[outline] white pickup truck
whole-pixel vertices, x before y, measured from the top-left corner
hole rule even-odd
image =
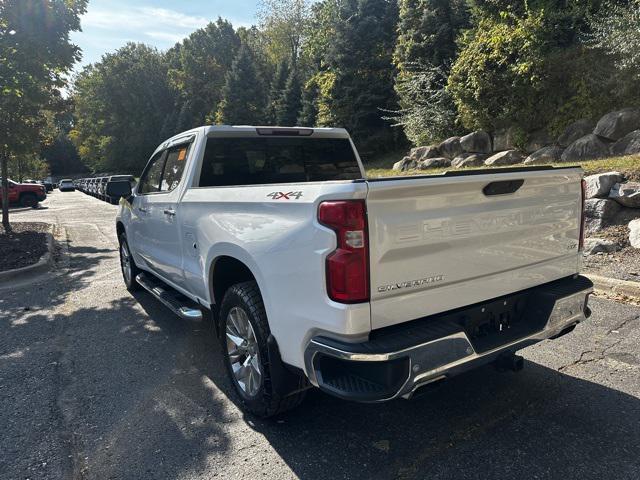
[[[193,319],[212,318],[230,378],[244,408],[259,416],[269,416],[298,405],[311,385],[343,399],[372,402],[412,396],[419,388],[489,362],[516,370],[523,364],[515,351],[536,342],[568,333],[591,313],[586,303],[593,287],[588,279],[579,275],[583,234],[583,186],[581,169],[541,167],[458,171],[436,175],[367,179],[361,161],[347,132],[343,129],[211,126],[194,129],[171,138],[155,150],[133,192],[129,182],[109,182],[107,195],[121,198],[117,221],[123,277],[129,291],[142,286],[180,316]]]

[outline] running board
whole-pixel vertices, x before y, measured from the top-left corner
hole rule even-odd
[[[177,315],[181,318],[188,320],[202,320],[203,315],[201,310],[195,306],[194,302],[188,299],[170,287],[164,284],[150,275],[141,273],[136,276],[137,283],[146,290]]]

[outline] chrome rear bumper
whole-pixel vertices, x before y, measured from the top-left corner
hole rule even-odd
[[[540,328],[527,334],[487,348],[480,348],[479,342],[474,340],[469,331],[458,319],[469,310],[465,310],[446,316],[450,331],[445,335],[423,341],[417,336],[415,344],[392,350],[386,347],[384,339],[357,344],[353,344],[325,337],[313,337],[305,349],[305,369],[312,384],[333,395],[347,399],[369,402],[376,402],[411,396],[415,390],[427,384],[493,361],[506,352],[513,352],[542,340],[559,336],[571,330],[578,323],[586,319],[590,314],[587,304],[588,296],[593,290],[593,284],[584,277],[575,277],[551,284],[551,289],[545,291],[543,286],[534,294],[554,295]],[[414,329],[409,333],[418,332],[423,333],[426,329]],[[421,322],[438,322],[430,319],[422,319]],[[397,344],[397,332],[391,344]],[[436,330],[443,331],[440,323]]]

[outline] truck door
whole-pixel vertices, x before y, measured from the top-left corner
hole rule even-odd
[[[138,265],[146,265],[149,261],[147,250],[145,227],[145,222],[149,220],[148,198],[159,191],[166,158],[166,153],[164,150],[158,152],[151,158],[141,176],[139,184],[133,197],[131,212],[131,221],[127,231],[127,236],[132,252],[134,259]]]
[[[148,266],[161,277],[176,286],[184,287],[184,279],[182,267],[182,256],[181,233],[178,203],[181,190],[177,188],[182,179],[191,143],[183,143],[169,147],[166,151],[166,157],[158,191],[147,195],[144,206],[147,216],[143,223],[142,233],[140,239],[144,244],[143,249]]]

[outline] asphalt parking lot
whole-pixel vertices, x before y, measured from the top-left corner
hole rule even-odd
[[[280,418],[264,422],[242,414],[233,402],[218,348],[208,324],[183,322],[145,293],[129,294],[121,282],[114,222],[116,207],[77,192],[54,192],[39,210],[18,210],[12,215],[13,221],[47,221],[58,225],[57,232],[63,246],[56,272],[35,284],[0,290],[0,479],[208,479],[212,478],[433,479],[511,478],[518,479],[640,479],[640,308],[601,299],[592,300],[593,317],[568,336],[523,350],[525,369],[518,373],[498,373],[490,367],[453,379],[418,399],[375,405],[348,404],[313,390],[300,408]]]

